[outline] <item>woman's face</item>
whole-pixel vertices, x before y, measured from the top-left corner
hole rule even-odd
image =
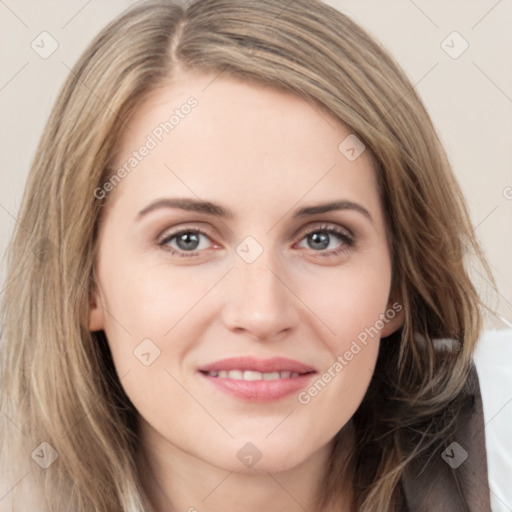
[[[92,304],[89,329],[105,331],[123,388],[140,415],[144,436],[155,450],[178,450],[230,471],[275,471],[293,467],[320,451],[348,421],[361,403],[372,376],[381,338],[396,329],[401,321],[400,306],[390,301],[391,261],[372,157],[343,125],[295,95],[221,76],[181,74],[173,83],[144,102],[126,127],[114,167],[120,180],[113,182],[100,234],[97,266],[98,288]],[[109,186],[95,193],[100,197]]]

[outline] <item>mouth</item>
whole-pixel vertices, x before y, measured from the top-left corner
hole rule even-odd
[[[301,390],[310,380],[318,372],[310,366],[288,358],[275,358],[264,360],[248,357],[238,357],[219,361],[202,367],[198,370],[201,376],[218,390],[238,399],[251,402],[267,402],[274,401],[284,398]]]

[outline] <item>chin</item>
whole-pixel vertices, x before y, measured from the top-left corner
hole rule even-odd
[[[230,441],[233,447],[229,450],[224,451],[222,459],[217,459],[217,466],[219,460],[222,460],[224,469],[235,472],[248,474],[269,473],[277,473],[289,470],[299,465],[316,452],[317,448],[313,446],[309,446],[301,439],[288,437],[286,440],[281,436],[276,436],[275,439],[256,439],[252,442],[250,436],[246,436],[241,441],[240,438]],[[230,451],[234,456],[226,456]]]

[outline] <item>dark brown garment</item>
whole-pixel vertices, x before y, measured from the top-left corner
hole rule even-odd
[[[446,440],[446,448],[435,454],[427,465],[417,462],[412,462],[403,478],[407,512],[491,512],[485,439],[485,424],[478,375],[474,364],[462,393],[466,397],[465,405],[458,418],[456,430],[452,439]]]

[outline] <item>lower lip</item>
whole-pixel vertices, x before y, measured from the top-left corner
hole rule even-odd
[[[310,373],[301,375],[293,378],[269,380],[258,380],[250,381],[235,379],[213,377],[200,372],[201,376],[208,380],[214,386],[218,389],[228,394],[243,400],[253,402],[269,402],[276,401],[298,392],[306,386],[310,380],[316,373]]]

